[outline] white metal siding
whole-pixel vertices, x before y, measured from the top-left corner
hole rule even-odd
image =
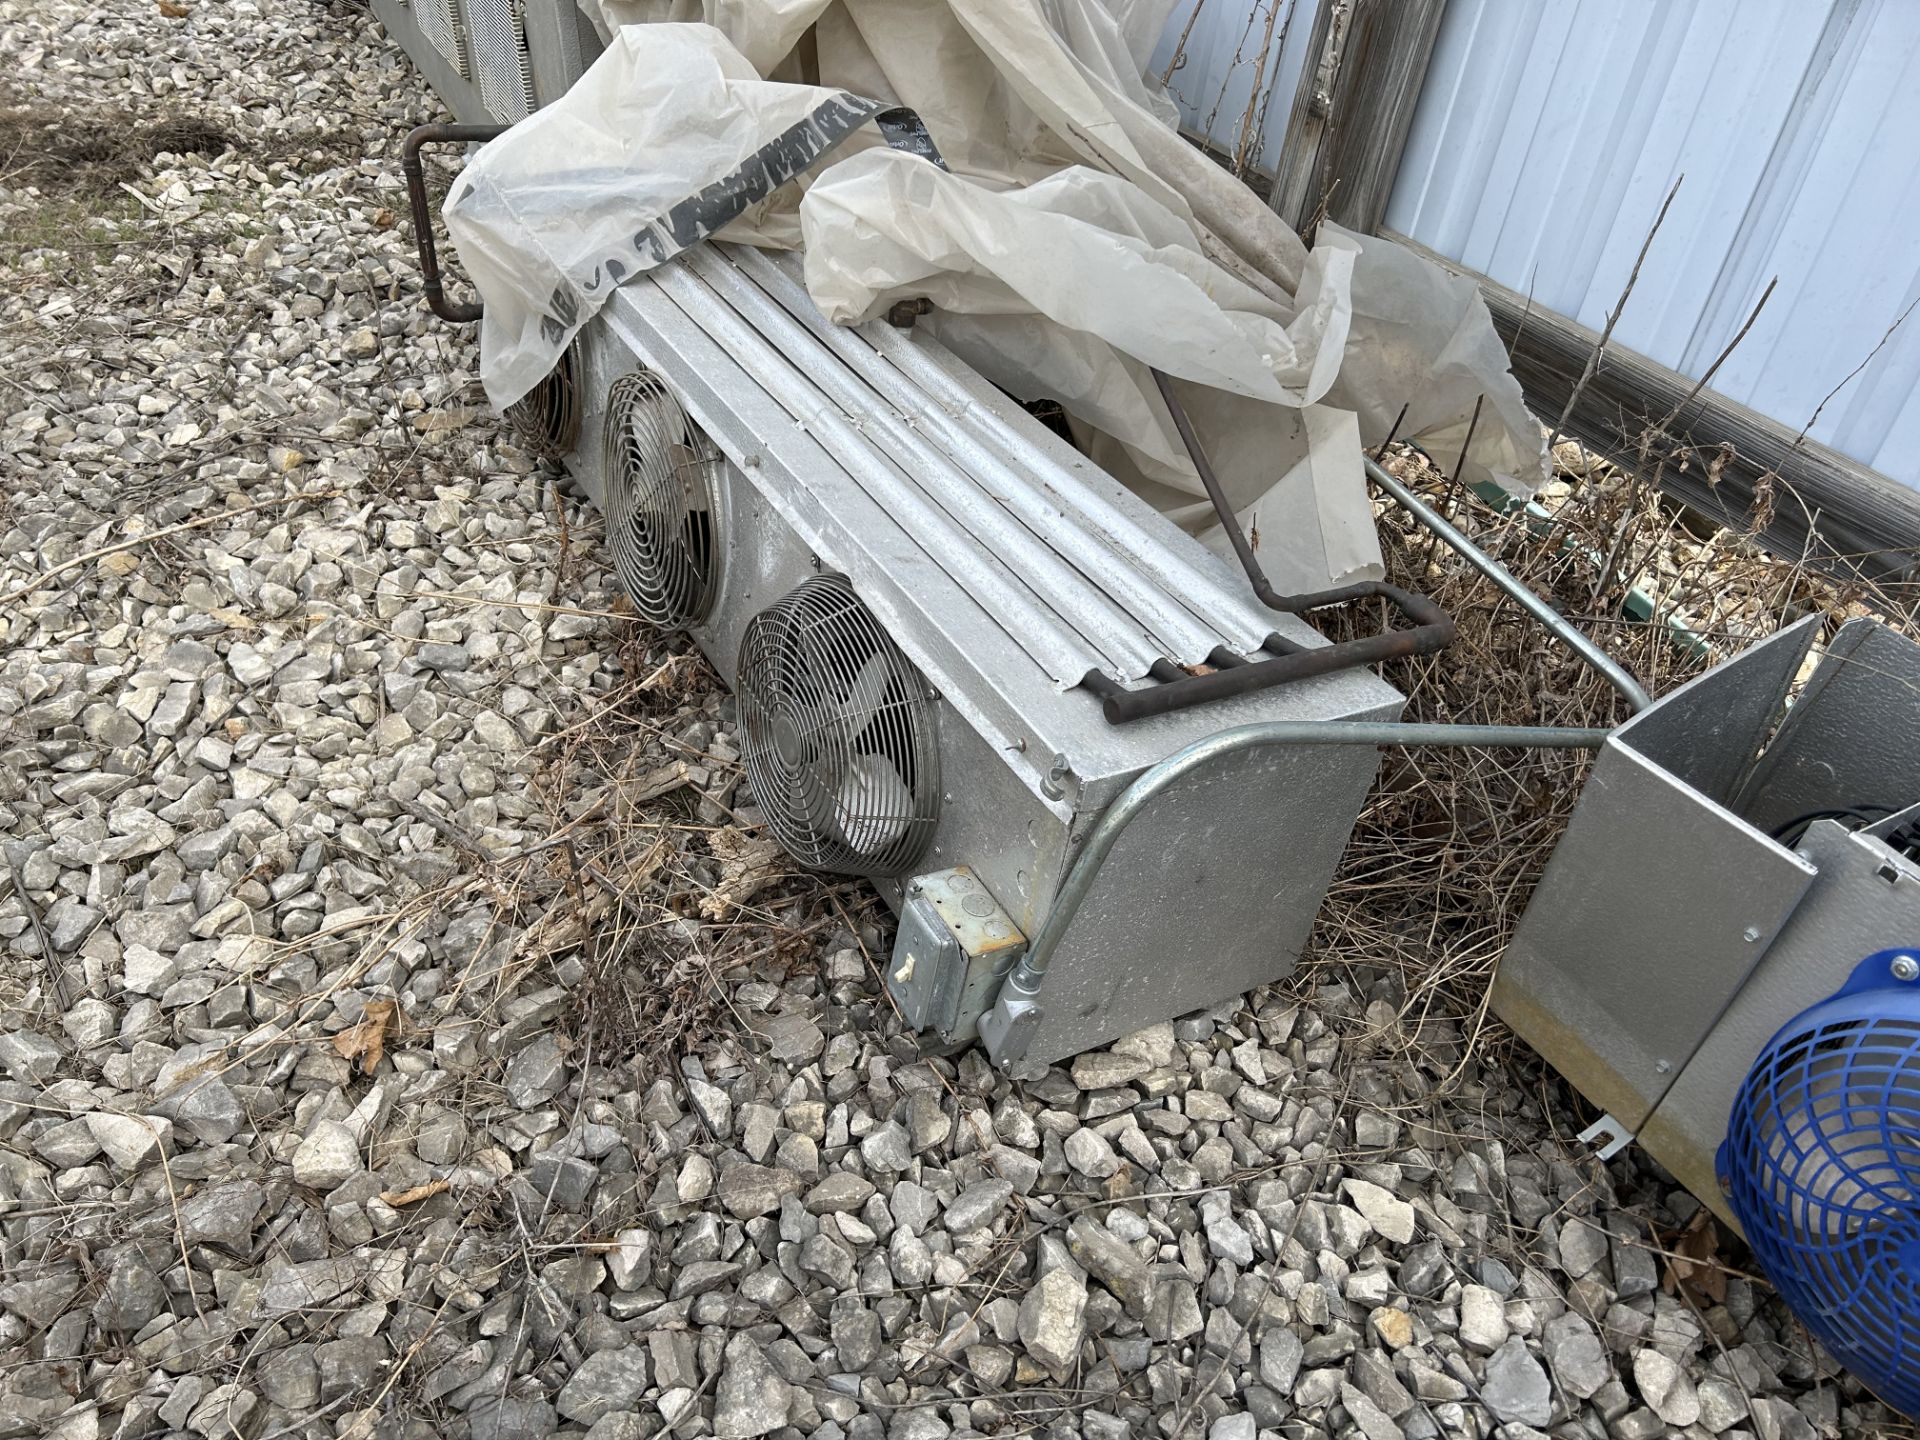
[[[1780,282],[1754,327],[1714,377],[1712,387],[1798,431],[1920,294],[1920,6],[1903,0],[1449,0],[1385,223],[1595,329],[1602,328],[1674,178],[1685,177],[1615,332],[1617,341],[1697,379],[1739,330],[1771,277]],[[1920,485],[1920,311],[1822,408],[1810,434],[1908,484]]]
[[[1253,162],[1256,169],[1271,173],[1284,138],[1292,103],[1304,65],[1318,0],[1176,0],[1151,63],[1151,75],[1158,77],[1174,59],[1183,32],[1187,41],[1179,65],[1168,80],[1168,89],[1188,130],[1203,135],[1228,156],[1237,153],[1246,122],[1249,100],[1260,85],[1253,113]],[[1270,13],[1274,21],[1271,45],[1265,44]]]

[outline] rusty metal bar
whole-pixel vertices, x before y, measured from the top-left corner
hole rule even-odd
[[[1451,644],[1457,631],[1451,618],[1429,598],[1383,581],[1367,581],[1322,591],[1288,595],[1277,592],[1265,576],[1185,410],[1163,371],[1150,371],[1182,441],[1255,595],[1271,610],[1295,615],[1371,597],[1387,600],[1413,627],[1175,679],[1168,683],[1131,690],[1094,681],[1088,686],[1101,696],[1102,713],[1110,724],[1120,724],[1311,677],[1436,652]]]
[[[403,143],[401,161],[406,180],[425,297],[429,307],[436,316],[451,323],[466,324],[480,321],[484,309],[479,302],[459,303],[447,300],[438,260],[421,151],[429,143],[485,143],[505,132],[508,125],[428,124],[411,130]]]

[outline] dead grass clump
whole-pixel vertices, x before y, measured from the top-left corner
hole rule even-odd
[[[217,155],[234,143],[223,130],[209,122],[191,116],[173,116],[146,122],[126,112],[94,112],[84,115],[44,106],[18,106],[0,110],[0,182],[11,187],[32,186],[46,193],[91,196],[111,195],[121,183],[137,178],[143,166],[159,153]]]
[[[744,1033],[742,982],[779,982],[837,944],[858,944],[878,897],[856,883],[837,885],[799,872],[742,806],[744,775],[722,720],[731,702],[699,655],[640,622],[622,622],[614,637],[627,679],[555,736],[539,782],[550,811],[551,838],[506,889],[513,921],[525,929],[517,950],[525,962],[550,964],[569,992],[567,1033],[598,1065],[644,1078],[668,1069],[719,1028]]]
[[[1303,969],[1308,981],[1329,966],[1386,967],[1401,973],[1410,1024],[1430,1014],[1474,1021],[1483,1017],[1490,976],[1570,815],[1592,758],[1582,751],[1389,750],[1309,944]],[[1899,619],[1912,599],[1827,580],[1806,567],[1768,555],[1743,534],[1713,529],[1614,467],[1596,464],[1547,493],[1549,517],[1502,514],[1446,479],[1422,454],[1404,449],[1386,464],[1524,581],[1592,636],[1656,697],[1794,619],[1819,610],[1838,621],[1870,610]],[[1385,676],[1409,697],[1404,718],[1417,721],[1604,727],[1626,720],[1630,710],[1613,688],[1390,502],[1378,514],[1389,580],[1431,594],[1457,621],[1460,638],[1443,654],[1389,665]],[[1333,638],[1385,623],[1383,614],[1321,617]]]

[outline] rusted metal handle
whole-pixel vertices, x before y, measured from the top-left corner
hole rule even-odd
[[[1387,660],[1435,653],[1453,643],[1456,624],[1431,598],[1382,581],[1362,582],[1322,591],[1287,596],[1276,591],[1266,578],[1184,408],[1164,373],[1155,368],[1151,373],[1255,596],[1276,612],[1296,615],[1369,597],[1386,600],[1411,626],[1322,647],[1307,649],[1275,635],[1265,645],[1272,658],[1248,660],[1217,650],[1212,658],[1215,670],[1191,676],[1168,664],[1153,671],[1160,684],[1129,690],[1102,672],[1091,672],[1081,683],[1101,698],[1103,715],[1109,724],[1120,724],[1311,677],[1362,667]]]
[[[484,308],[479,302],[457,303],[447,299],[438,262],[421,151],[425,145],[437,143],[486,143],[507,131],[508,125],[430,124],[417,127],[408,134],[402,146],[402,167],[406,179],[425,296],[431,312],[450,323],[465,324],[480,321]]]

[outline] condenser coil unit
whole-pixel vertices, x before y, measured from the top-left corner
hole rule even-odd
[[[690,633],[737,695],[751,796],[772,831],[799,861],[826,872],[868,876],[906,917],[888,981],[910,1018],[953,1044],[970,1038],[994,986],[1041,923],[1094,820],[1148,766],[1222,728],[1252,721],[1393,719],[1401,697],[1372,673],[1352,670],[1115,726],[1081,680],[1093,671],[1146,687],[1169,662],[1206,670],[1211,657],[1259,655],[1274,637],[1303,649],[1326,644],[1307,623],[1261,606],[1239,576],[926,335],[878,322],[852,329],[828,325],[784,264],[754,250],[708,244],[622,287],[572,345],[581,421],[568,466],[605,515],[612,564],[641,616]],[[1304,941],[1378,761],[1369,747],[1300,745],[1232,754],[1167,790],[1117,845],[1049,968],[1045,1017],[1024,1044],[1028,1059],[1059,1057],[1284,976]]]

